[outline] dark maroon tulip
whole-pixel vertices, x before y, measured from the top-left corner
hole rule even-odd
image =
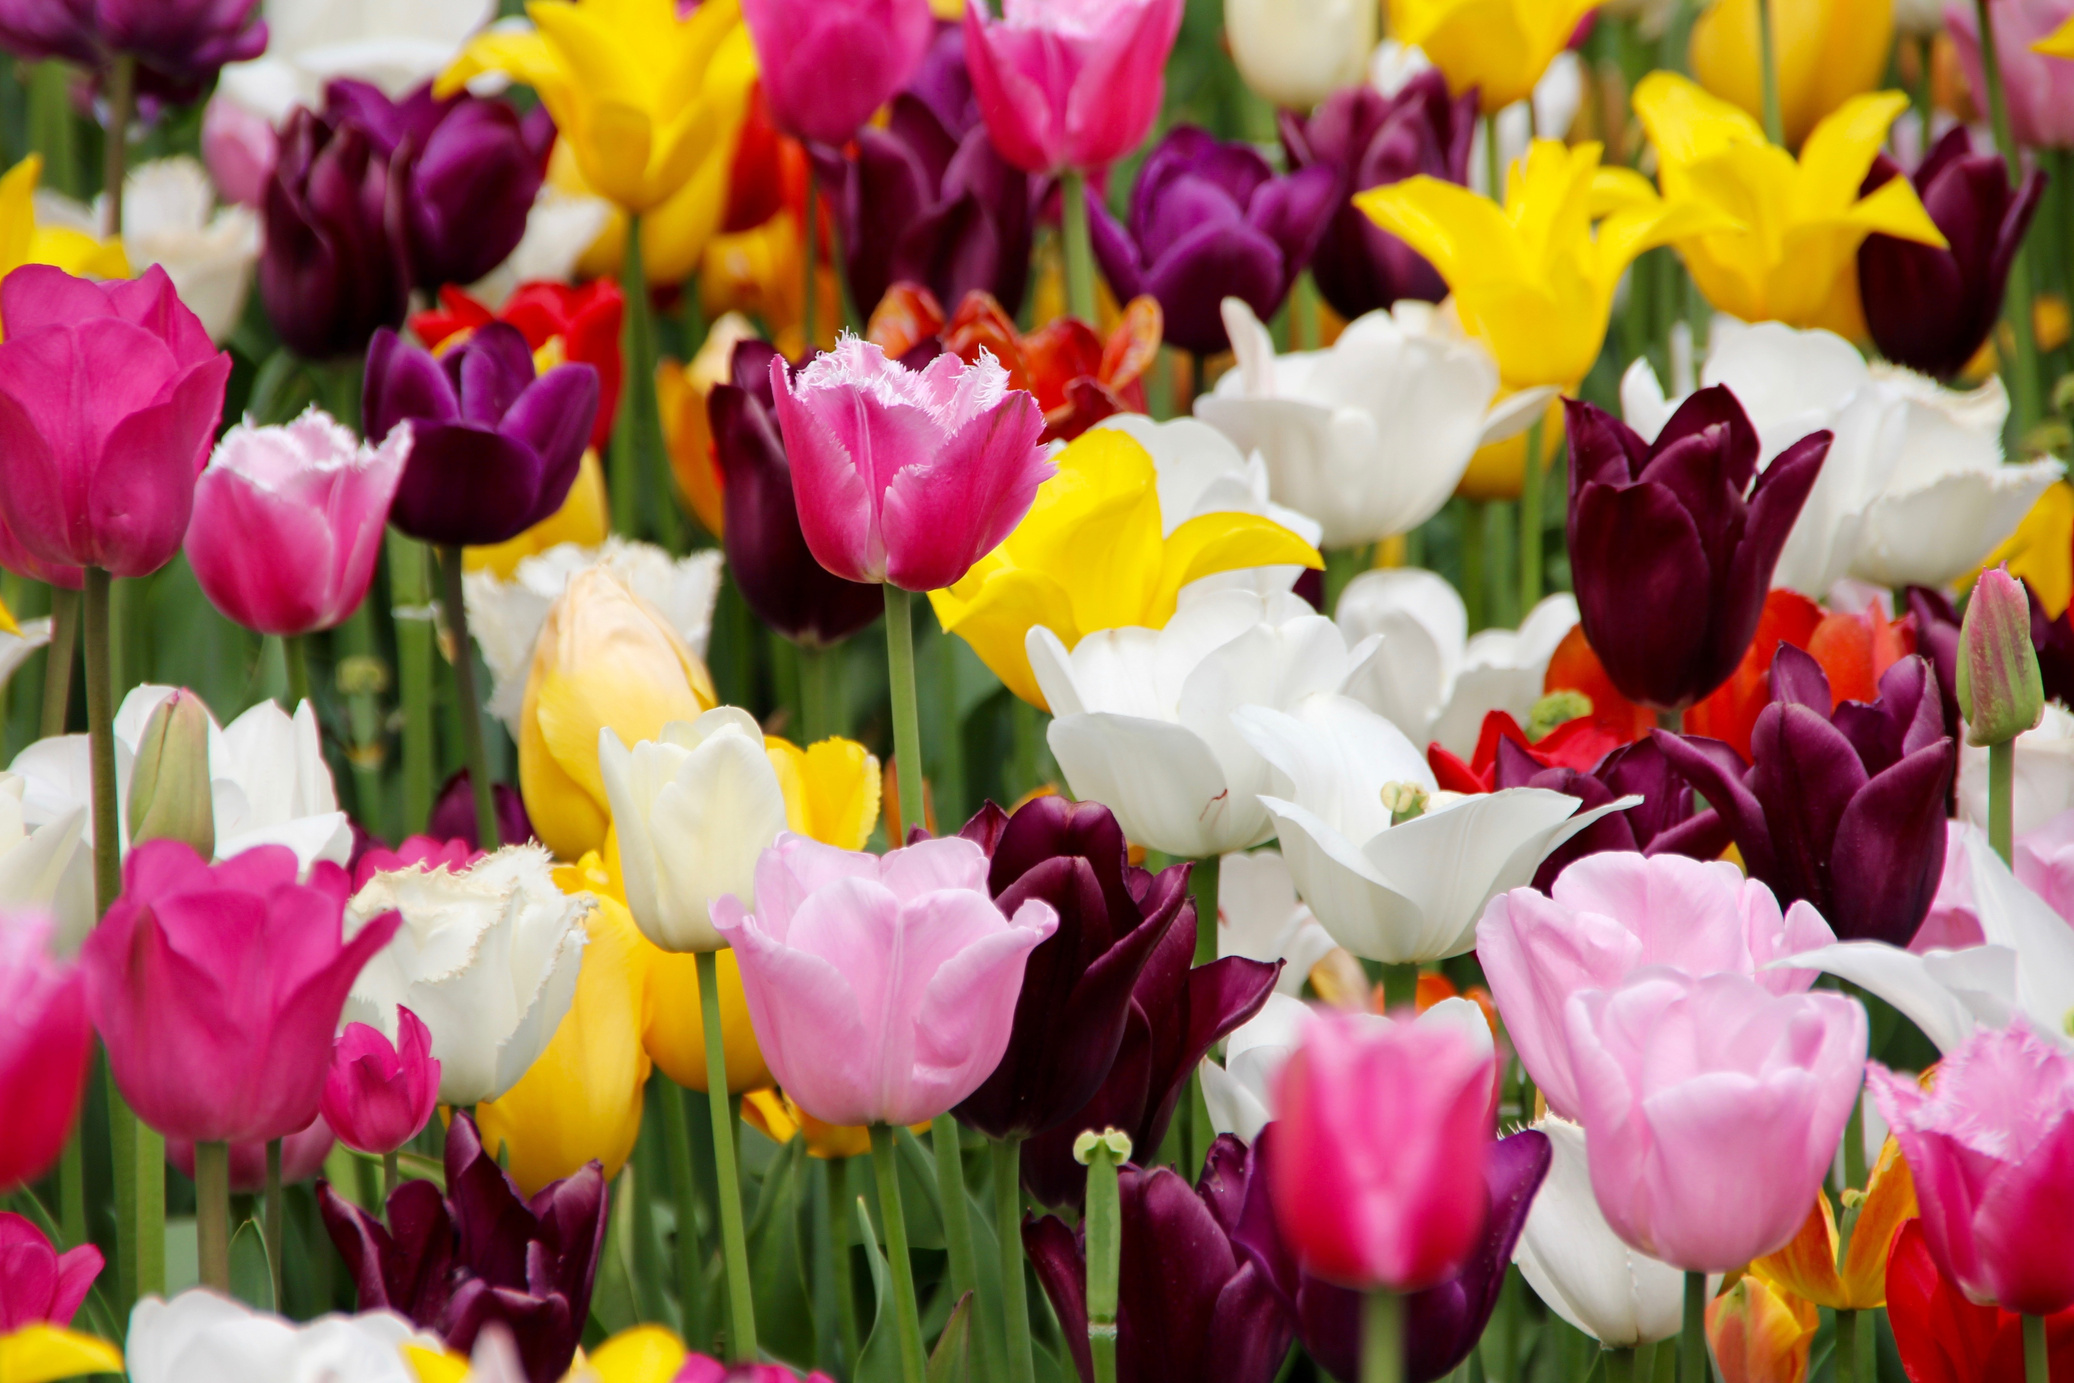
[[[995,1138],[1028,1137],[1072,1121],[1109,1075],[1122,1045],[1134,987],[1157,946],[1187,909],[1189,866],[1182,863],[1155,874],[1129,865],[1127,840],[1111,812],[1100,804],[1047,796],[1033,799],[1008,817],[990,802],[961,833],[989,851],[989,890],[1006,915],[1030,897],[1048,901],[1058,913],[1058,928],[1028,956],[1007,1051],[991,1076],[954,1111],[963,1122]]]
[[[428,817],[425,835],[440,841],[462,841],[471,849],[480,848],[471,782],[468,770],[463,768],[452,775],[440,789]],[[524,843],[535,836],[520,793],[509,784],[499,783],[494,786],[493,794],[501,843],[505,845]]]
[[[481,1328],[495,1321],[512,1332],[529,1383],[556,1383],[567,1373],[587,1322],[592,1286],[606,1231],[607,1184],[596,1161],[525,1201],[504,1171],[483,1150],[472,1116],[458,1111],[449,1127],[445,1153],[446,1193],[425,1179],[402,1183],[388,1200],[389,1226],[320,1182],[318,1204],[328,1233],[355,1279],[359,1310],[393,1309],[442,1337],[450,1349],[467,1354]]]
[[[588,364],[564,363],[535,378],[534,357],[521,332],[506,323],[492,321],[437,358],[385,328],[377,332],[368,352],[363,401],[366,434],[379,440],[404,421],[413,425],[413,446],[391,510],[391,521],[406,534],[440,546],[477,546],[507,541],[560,508],[576,477],[599,404],[598,372]]]
[[[1616,687],[1629,700],[1661,710],[1683,710],[1708,695],[1731,675],[1753,639],[1777,559],[1827,454],[1833,434],[1817,431],[1786,449],[1759,475],[1759,436],[1729,389],[1717,385],[1694,393],[1675,413],[1652,446],[1616,418],[1589,404],[1565,400],[1571,461],[1568,532],[1573,578],[1584,634]]]
[[[359,354],[379,328],[400,326],[408,306],[409,259],[401,212],[391,196],[388,165],[368,131],[349,120],[335,121],[298,107],[281,136],[278,159],[261,199],[266,243],[256,272],[262,300],[279,337],[294,353],[310,360],[330,360]]]
[[[1552,1151],[1545,1133],[1525,1129],[1492,1143],[1484,1169],[1490,1208],[1482,1240],[1454,1278],[1408,1296],[1405,1301],[1405,1383],[1431,1383],[1455,1370],[1476,1346],[1497,1303],[1513,1251],[1532,1202],[1551,1164]],[[1234,1178],[1244,1186],[1243,1209],[1232,1234],[1233,1243],[1256,1264],[1294,1317],[1305,1348],[1326,1372],[1350,1383],[1359,1376],[1362,1294],[1303,1273],[1282,1243],[1267,1192],[1267,1170],[1273,1155],[1275,1125],[1269,1124],[1254,1142],[1248,1167],[1242,1150],[1225,1156]]]
[[[1746,770],[1733,749],[1719,741],[1655,731],[1656,744],[1727,823],[1749,874],[1772,888],[1782,905],[1805,898],[1821,913],[1841,940],[1880,940],[1905,948],[1915,936],[1939,887],[1946,847],[1946,804],[1956,761],[1955,741],[1946,733],[1936,676],[1927,660],[1914,654],[1897,662],[1882,676],[1876,701],[1833,704],[1826,674],[1810,654],[1782,643],[1770,671],[1772,700],[1752,727],[1752,765]]]
[[[1531,886],[1546,893],[1562,870],[1581,857],[1607,851],[1683,854],[1701,860],[1718,859],[1731,841],[1729,828],[1715,813],[1695,812],[1696,800],[1690,785],[1671,766],[1653,740],[1645,739],[1608,752],[1589,772],[1563,767],[1544,767],[1514,741],[1501,737],[1497,743],[1494,788],[1530,787],[1547,789],[1580,798],[1584,812],[1633,794],[1644,800],[1624,810],[1609,812],[1547,856],[1537,870]]]
[[[729,573],[748,605],[766,624],[797,644],[818,648],[836,645],[869,625],[884,610],[880,588],[834,577],[813,558],[803,536],[782,438],[775,421],[769,364],[777,352],[764,341],[744,341],[737,345],[730,365],[733,383],[716,386],[708,397],[708,417],[723,478],[724,544]]]
[[[0,0],[0,47],[25,60],[63,59],[91,70],[103,70],[118,53],[137,60],[139,90],[176,104],[194,99],[226,63],[258,58],[267,48],[268,29],[258,16],[261,0]]]
[[[1364,85],[1335,92],[1307,120],[1287,110],[1279,114],[1281,140],[1291,168],[1330,167],[1337,180],[1333,196],[1335,210],[1310,263],[1321,296],[1341,315],[1350,319],[1409,298],[1439,303],[1448,292],[1436,270],[1422,257],[1351,205],[1354,194],[1421,174],[1465,185],[1479,103],[1473,90],[1451,99],[1444,76],[1435,68],[1416,74],[1393,98]]]
[[[1968,129],[1958,124],[1934,145],[1911,179],[1925,209],[1951,246],[1943,250],[1878,233],[1867,237],[1858,254],[1860,292],[1867,324],[1878,350],[1891,361],[1942,379],[1957,376],[1978,352],[2001,314],[2007,277],[2045,187],[2046,175],[2035,168],[2012,190],[2006,165],[1998,154],[1974,152]],[[1900,167],[1884,154],[1877,158],[1862,188],[1867,194],[1901,174]]]
[[[1246,1149],[1228,1134],[1214,1143],[1197,1188],[1172,1169],[1127,1164],[1119,1170],[1120,1249],[1116,1377],[1119,1383],[1271,1383],[1287,1355],[1293,1332],[1292,1316],[1267,1279],[1265,1268],[1233,1243],[1244,1203]],[[1070,1229],[1056,1217],[1024,1222],[1024,1244],[1035,1273],[1054,1308],[1082,1383],[1093,1383],[1094,1373],[1088,1345],[1084,1229]]]
[[[1147,158],[1134,185],[1128,229],[1116,221],[1092,190],[1088,195],[1090,230],[1101,270],[1120,303],[1148,293],[1162,306],[1167,343],[1205,356],[1229,349],[1219,304],[1227,295],[1243,299],[1263,321],[1275,313],[1310,257],[1331,216],[1337,181],[1330,168],[1314,167],[1278,177],[1255,149],[1241,142],[1222,142],[1197,127],[1181,125],[1169,133]]]

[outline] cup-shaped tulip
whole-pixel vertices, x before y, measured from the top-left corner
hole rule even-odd
[[[743,0],[741,13],[757,52],[758,79],[773,122],[780,131],[802,140],[840,147],[883,105],[908,82],[930,46],[936,28],[928,0],[836,0],[835,4],[808,0]]]
[[[105,1261],[99,1249],[88,1243],[60,1253],[31,1221],[10,1212],[0,1212],[0,1338],[39,1324],[63,1328],[71,1323]],[[0,1358],[5,1356],[6,1345],[0,1343]]]
[[[1860,1089],[1868,1032],[1865,1010],[1855,1000],[1829,992],[1774,994],[1743,974],[1723,973],[1698,978],[1665,967],[1639,971],[1620,988],[1573,994],[1564,1018],[1594,1192],[1609,1225],[1629,1245],[1684,1271],[1727,1271],[1791,1242],[1830,1164]]]
[[[1447,77],[1450,89],[1459,96],[1474,89],[1487,116],[1530,97],[1550,62],[1567,48],[1579,24],[1594,7],[1590,0],[1504,0],[1492,5],[1479,0],[1390,0],[1391,34],[1400,42],[1420,48]]]
[[[1309,1027],[1278,1081],[1275,1155],[1269,1188],[1279,1231],[1302,1270],[1345,1287],[1416,1292],[1453,1276],[1477,1246],[1490,1210],[1484,1172],[1492,1144],[1489,1111],[1494,1059],[1454,1030],[1415,1023],[1375,1024],[1355,1015],[1320,1015]]]
[[[829,1123],[906,1125],[933,1118],[972,1094],[1000,1062],[1011,1032],[1015,1004],[1029,953],[1058,927],[1057,912],[1040,898],[1025,899],[1012,918],[1003,914],[987,891],[988,860],[978,844],[959,838],[930,840],[879,856],[842,850],[787,832],[756,865],[756,913],[730,894],[713,905],[713,922],[721,938],[736,950],[751,1015],[773,1073],[802,1108]]]
[[[119,1089],[144,1122],[170,1136],[196,1141],[254,1141],[283,1137],[307,1127],[318,1113],[338,1017],[357,974],[399,929],[402,920],[387,911],[346,927],[347,875],[339,866],[319,861],[299,884],[297,856],[284,846],[259,846],[212,866],[178,841],[150,841],[136,847],[124,862],[124,890],[81,950],[88,1003]]]
[[[30,62],[58,58],[92,70],[105,68],[118,54],[134,58],[141,70],[137,77],[143,87],[177,103],[193,100],[225,64],[257,58],[267,47],[269,34],[258,0],[78,0],[59,4],[15,3],[0,7],[0,47]]]
[[[2037,727],[2043,718],[2044,697],[2039,660],[2033,643],[2029,597],[2004,566],[1984,572],[1974,588],[1961,629],[1956,672],[1956,695],[1968,729],[1967,744],[1977,747],[2004,744]]]
[[[1878,89],[1885,78],[1898,5],[1892,0],[1815,0],[1811,3],[1777,7],[1772,16],[1775,75],[1785,144],[1797,149],[1822,120],[1853,97]],[[1690,51],[1691,71],[1706,90],[1757,118],[1762,116],[1763,63],[1757,0],[1732,0],[1708,9],[1693,25]]]
[[[1755,1271],[1741,1276],[1731,1287],[1707,1301],[1704,1317],[1706,1343],[1726,1383],[1805,1383],[1811,1349],[1820,1318],[1815,1305]]]
[[[184,548],[204,593],[228,618],[263,633],[293,636],[338,626],[357,609],[371,582],[389,512],[413,440],[410,428],[397,428],[378,449],[359,442],[349,429],[314,407],[287,426],[264,427],[242,424],[228,431],[198,481]]]
[[[1277,108],[1306,113],[1343,89],[1359,86],[1376,40],[1377,8],[1356,0],[1236,0],[1225,8],[1225,36],[1242,78],[1252,90]]]
[[[1944,249],[1876,232],[1858,250],[1859,297],[1874,343],[1887,359],[1942,380],[1956,377],[1976,355],[2000,316],[2008,275],[2046,186],[2043,172],[2032,168],[2012,190],[2004,160],[1994,152],[1974,153],[1971,133],[1956,125],[1935,144],[1909,178],[1925,209],[1949,245]],[[1899,167],[1882,153],[1866,181],[1875,188],[1902,175]]]
[[[2024,1320],[2020,1314],[1992,1304],[1974,1302],[1938,1265],[1929,1249],[1924,1224],[1919,1218],[1904,1224],[1895,1240],[1888,1265],[1889,1311],[1899,1355],[1911,1377],[1930,1383],[1970,1383],[1974,1380],[2016,1380],[2025,1374]],[[2074,1366],[2074,1308],[2045,1318],[2049,1368],[2055,1375]]]
[[[1034,175],[1103,169],[1133,151],[1148,133],[1162,106],[1166,62],[1180,29],[1183,0],[1119,0],[1114,4],[1090,5],[1073,0],[1004,0],[1001,17],[993,19],[984,6],[967,6],[963,19],[967,61],[973,89],[994,145],[1009,162]]]
[[[266,314],[289,349],[308,359],[331,361],[359,355],[377,329],[403,323],[410,286],[409,256],[399,224],[402,213],[390,191],[389,169],[372,133],[345,117],[334,119],[298,108],[282,133],[279,152],[260,204],[265,240],[257,277]]]
[[[429,1347],[434,1340],[391,1311],[373,1310],[353,1316],[328,1315],[302,1325],[201,1288],[192,1288],[168,1300],[147,1296],[134,1307],[126,1339],[126,1366],[132,1383],[257,1383],[263,1379],[333,1376],[368,1383],[412,1383],[416,1376],[405,1358],[405,1346]]]
[[[286,1187],[314,1181],[325,1170],[325,1164],[337,1141],[330,1124],[320,1115],[308,1127],[281,1139],[280,1183]],[[234,1195],[256,1195],[264,1191],[268,1182],[269,1141],[233,1142],[228,1149],[229,1186]],[[170,1137],[166,1142],[166,1162],[192,1181],[195,1169],[195,1143]]]
[[[1872,1310],[1886,1305],[1886,1273],[1892,1245],[1903,1224],[1920,1214],[1910,1169],[1895,1138],[1887,1138],[1868,1177],[1847,1245],[1838,1233],[1838,1217],[1826,1191],[1818,1191],[1816,1200],[1793,1240],[1783,1248],[1754,1262],[1754,1271],[1811,1304],[1838,1310]]]
[[[431,1032],[431,1054],[440,1061],[439,1101],[458,1107],[496,1098],[514,1085],[546,1048],[573,1002],[586,937],[585,922],[596,902],[589,894],[565,895],[553,880],[548,853],[538,845],[509,846],[463,870],[417,867],[378,875],[353,896],[348,923],[368,930],[377,924],[365,919],[400,917],[400,925],[386,923],[382,939],[396,935],[360,972],[344,1008],[347,1018],[372,1026],[393,1042],[400,1036],[400,1010],[406,1006]]]
[[[0,912],[0,1105],[9,1111],[9,1136],[0,1146],[0,1187],[12,1188],[34,1182],[56,1163],[80,1109],[93,1039],[83,976],[78,966],[60,962],[50,951],[55,925],[47,916],[25,911]],[[0,1334],[12,1327],[0,1318]]]
[[[794,378],[779,359],[769,365],[776,413],[788,458],[804,537],[815,558],[833,574],[855,582],[889,583],[912,592],[950,586],[1013,531],[1054,469],[1037,443],[1044,427],[1043,414],[1027,391],[1010,389],[1006,370],[988,355],[969,367],[955,355],[939,356],[921,371],[911,370],[869,342],[846,336],[834,352],[817,356]]]
[[[575,480],[599,404],[598,374],[591,365],[559,364],[536,377],[534,356],[517,328],[492,322],[437,358],[385,328],[375,334],[367,356],[364,405],[367,435],[386,438],[403,422],[411,425],[413,441],[392,509],[392,521],[403,531],[430,544],[465,546],[505,542],[559,510]]]
[[[1685,709],[1707,696],[1733,673],[1754,635],[1776,561],[1825,460],[1832,435],[1822,431],[1805,437],[1758,473],[1759,438],[1732,392],[1719,386],[1694,393],[1649,444],[1618,420],[1589,404],[1565,402],[1571,465],[1568,534],[1582,627],[1617,689],[1631,701],[1662,710]]]
[[[25,265],[0,281],[0,315],[8,325],[0,350],[0,444],[11,459],[0,495],[0,515],[15,540],[38,560],[63,565],[104,567],[117,576],[136,577],[155,571],[175,554],[191,517],[196,476],[206,461],[223,408],[231,357],[217,351],[198,319],[179,301],[164,271],[154,266],[134,281],[95,283],[43,265]]]
[[[349,1023],[337,1039],[321,1102],[321,1114],[342,1143],[363,1153],[382,1154],[393,1152],[414,1137],[428,1123],[438,1099],[441,1065],[431,1054],[431,1031],[406,1007],[398,1007],[399,1036],[394,1043],[366,1023]]]
[[[2067,27],[2071,12],[2056,0],[2021,0],[1997,6],[1993,23],[2001,82],[2008,107],[2012,134],[2020,146],[2060,148],[2074,147],[2074,65],[2065,60],[2074,55],[2074,34]],[[1961,72],[1970,92],[1986,92],[1977,15],[1972,6],[1960,0],[1945,0],[1944,26],[1957,53]]]
[[[1940,1271],[1973,1299],[2030,1316],[2050,1315],[2074,1305],[2074,1244],[2058,1231],[2074,1202],[2074,1058],[2020,1015],[2002,1029],[1982,1028],[1941,1062],[1931,1091],[1875,1062],[1868,1067],[1872,1094],[1907,1159],[1918,1199],[1925,1242]]]

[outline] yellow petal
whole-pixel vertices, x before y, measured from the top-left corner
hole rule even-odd
[[[805,749],[779,737],[766,737],[766,750],[785,797],[788,829],[845,850],[862,850],[878,821],[882,783],[879,761],[861,744],[844,738],[830,738]]]
[[[120,1349],[96,1337],[47,1323],[37,1323],[0,1336],[0,1383],[40,1383],[104,1373],[122,1374],[124,1365]]]
[[[1038,625],[1051,629],[1070,650],[1086,632],[1076,621],[1071,596],[1058,578],[1049,573],[1018,568],[996,568],[991,571],[970,573],[954,587],[930,593],[931,603],[944,630],[963,639],[1013,694],[1041,710],[1050,710],[1032,673],[1026,652],[1028,631]]]
[[[743,1117],[780,1145],[804,1134],[810,1155],[824,1160],[861,1156],[870,1151],[870,1137],[868,1128],[827,1124],[801,1109],[791,1098],[776,1091],[751,1092],[743,1100]]]
[[[1162,626],[1173,614],[1179,590],[1190,582],[1219,573],[1263,566],[1301,566],[1312,569],[1323,569],[1323,558],[1308,542],[1270,518],[1245,513],[1225,512],[1200,515],[1183,523],[1167,538],[1157,600],[1152,609],[1151,625]]]
[[[675,1334],[660,1325],[646,1324],[633,1327],[607,1340],[588,1356],[587,1365],[599,1383],[669,1383],[683,1366],[688,1350]]]
[[[488,570],[507,582],[514,579],[517,566],[523,559],[567,542],[590,548],[602,545],[609,535],[609,517],[602,465],[594,448],[585,450],[577,476],[562,506],[553,514],[506,543],[469,548],[464,551],[464,568],[469,571]]]
[[[698,990],[694,955],[667,953],[652,947],[648,959],[649,994],[644,1046],[655,1063],[678,1085],[704,1093],[707,1089],[702,1011]],[[751,1025],[736,956],[731,949],[716,953],[725,1071],[730,1094],[741,1094],[775,1084]]]
[[[1707,1334],[1725,1383],[1805,1383],[1810,1346],[1820,1320],[1815,1305],[1770,1283],[1757,1274],[1746,1274],[1729,1290],[1708,1303],[1706,1311]]]
[[[1853,1307],[1867,1309],[1885,1305],[1885,1269],[1893,1240],[1905,1222],[1920,1213],[1912,1175],[1895,1139],[1889,1136],[1871,1173],[1841,1270]]]
[[[2074,59],[2074,15],[2052,33],[2032,44],[2032,51],[2052,57]]]
[[[21,629],[16,619],[3,601],[0,601],[0,631],[19,637],[24,637]]]
[[[1818,1188],[1815,1202],[1792,1241],[1782,1248],[1751,1263],[1752,1270],[1780,1288],[1820,1305],[1836,1308],[1847,1306],[1847,1293],[1838,1274],[1836,1260],[1839,1237],[1832,1207],[1826,1194]]]
[[[1798,145],[1818,122],[1851,96],[1873,89],[1884,76],[1893,32],[1893,0],[1800,0],[1774,6],[1776,66],[1784,137],[1789,145]],[[1724,0],[1709,7],[1694,25],[1690,49],[1693,71],[1708,90],[1731,101],[1755,117],[1760,114],[1762,81],[1758,58],[1759,32],[1755,0]]]
[[[470,1372],[470,1362],[468,1358],[457,1353],[442,1351],[408,1343],[403,1346],[404,1356],[420,1383],[465,1383]]]

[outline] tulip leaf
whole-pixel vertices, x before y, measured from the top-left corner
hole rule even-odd
[[[927,1365],[926,1383],[971,1383],[972,1374],[974,1298],[969,1291],[959,1298],[945,1325]]]
[[[643,1316],[634,1292],[635,1273],[633,1257],[636,1199],[635,1168],[630,1164],[623,1169],[612,1192],[603,1256],[597,1272],[591,1303],[591,1315],[608,1337],[639,1323]]]
[[[772,1355],[805,1369],[814,1366],[818,1340],[799,1230],[800,1206],[806,1196],[807,1139],[795,1137],[778,1150],[765,1172],[747,1231],[752,1290],[756,1304],[759,1344]]]
[[[890,1302],[891,1288],[890,1272],[861,1196],[855,1206],[860,1241],[863,1245],[872,1281],[874,1305],[870,1326],[858,1360],[850,1376],[853,1383],[897,1383],[901,1375],[896,1314]]]
[[[257,1221],[247,1219],[234,1233],[230,1247],[230,1272],[232,1296],[263,1311],[272,1312],[275,1308],[271,1268],[261,1228]]]

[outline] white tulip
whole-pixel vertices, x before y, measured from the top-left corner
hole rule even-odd
[[[19,774],[0,772],[0,909],[31,908],[50,912],[58,922],[53,944],[61,956],[74,956],[96,919],[91,849],[80,847],[88,811],[77,806],[32,829],[28,824],[23,797],[28,782]]]
[[[468,38],[496,17],[497,0],[266,0],[263,13],[270,30],[267,53],[256,59],[223,67],[218,92],[279,126],[297,104],[319,109],[326,84],[344,76],[369,81],[395,99],[440,73],[455,59]]]
[[[1265,459],[1274,499],[1321,524],[1325,546],[1350,548],[1409,531],[1433,516],[1452,493],[1479,446],[1524,430],[1546,408],[1548,390],[1522,391],[1492,407],[1500,383],[1497,368],[1485,346],[1434,330],[1431,305],[1402,303],[1391,313],[1371,312],[1350,324],[1330,349],[1277,356],[1267,330],[1243,302],[1227,297],[1222,310],[1237,362],[1195,406],[1196,415],[1231,437],[1241,451],[1258,451]]]
[[[2015,742],[2012,787],[2013,829],[2018,836],[2039,828],[2074,805],[2074,716],[2055,702],[2047,702],[2039,725],[2019,736]],[[1958,818],[1984,828],[1988,819],[1988,749],[1966,744],[1962,738],[1959,749],[1958,784]]]
[[[1475,925],[1490,897],[1529,882],[1543,857],[1600,816],[1640,800],[1632,797],[1573,816],[1580,799],[1543,789],[1518,788],[1477,795],[1438,793],[1426,763],[1398,728],[1361,704],[1343,696],[1314,696],[1291,714],[1259,705],[1244,706],[1230,716],[1240,734],[1272,768],[1276,795],[1259,798],[1278,830],[1281,851],[1302,896],[1333,939],[1358,957],[1390,963],[1426,962],[1465,952],[1475,945]],[[1394,825],[1382,791],[1390,784],[1409,784],[1429,794],[1425,813]]]
[[[1301,111],[1309,111],[1337,89],[1360,82],[1369,52],[1376,44],[1377,6],[1373,0],[1224,0],[1225,29],[1234,62],[1247,85],[1271,105]]]
[[[1575,52],[1563,51],[1552,60],[1535,87],[1531,101],[1519,101],[1496,114],[1501,159],[1507,168],[1525,156],[1533,138],[1566,140],[1584,100],[1584,64]],[[1386,97],[1395,97],[1414,76],[1433,67],[1430,59],[1421,48],[1385,38],[1368,58],[1368,83]],[[1489,195],[1485,147],[1486,125],[1478,120],[1473,129],[1469,167],[1471,188]],[[1665,9],[1673,0],[1649,0]]]
[[[181,300],[200,320],[212,339],[221,343],[238,330],[262,245],[257,213],[243,206],[217,207],[215,188],[202,164],[189,156],[176,156],[144,163],[125,178],[122,235],[127,255],[137,272],[154,263],[165,270]]]
[[[403,923],[390,943],[370,960],[349,993],[341,1023],[363,1021],[396,1040],[398,1005],[408,1006],[430,1029],[433,1055],[442,1062],[440,1100],[457,1108],[497,1098],[515,1085],[544,1050],[573,1002],[586,935],[584,924],[596,901],[590,894],[565,895],[551,879],[552,859],[543,846],[505,847],[463,872],[417,867],[378,874],[350,900],[346,922],[348,939],[373,917],[399,910]]]
[[[1312,968],[1334,950],[1337,945],[1299,898],[1285,861],[1274,849],[1223,855],[1219,869],[1217,951],[1219,958],[1235,955],[1262,962],[1286,962],[1276,985],[1277,993],[1299,995]]]
[[[352,1316],[330,1315],[300,1325],[197,1287],[167,1300],[154,1296],[138,1301],[130,1317],[125,1359],[131,1383],[403,1383],[415,1379],[403,1350],[410,1343],[441,1354],[444,1345],[395,1312],[377,1311]]]

